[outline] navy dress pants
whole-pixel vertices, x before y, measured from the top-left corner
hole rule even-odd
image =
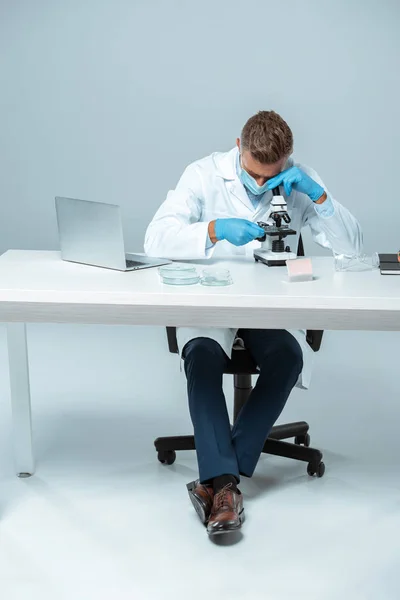
[[[246,349],[250,352],[260,371],[256,384],[247,402],[240,412],[233,429],[231,428],[222,385],[224,372],[230,360],[219,344],[210,338],[196,338],[187,343],[183,351],[184,365],[187,381],[189,408],[194,430],[200,480],[203,484],[218,476],[226,474],[234,475],[240,481],[240,474],[251,478],[261,453],[264,443],[281,412],[302,370],[303,364],[302,350],[296,339],[286,330],[257,330],[241,329],[237,335],[243,339]]]

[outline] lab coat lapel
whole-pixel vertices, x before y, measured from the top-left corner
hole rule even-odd
[[[238,178],[237,178],[232,181],[227,181],[227,186],[231,196],[238,200],[243,204],[254,214],[254,208],[243,186]]]
[[[218,174],[225,179],[226,188],[234,205],[237,201],[241,202],[253,215],[254,211],[254,208],[242,184],[237,175],[236,168],[236,164],[238,153],[238,149],[234,148],[230,152],[222,154],[217,157],[216,164]]]

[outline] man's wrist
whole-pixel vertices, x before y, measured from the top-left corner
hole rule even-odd
[[[210,222],[208,226],[208,233],[210,240],[214,245],[218,240],[216,236],[215,229],[215,225],[216,221],[214,220]]]
[[[327,199],[327,195],[325,191],[324,191],[322,195],[318,199],[314,201],[314,203],[319,205],[323,204],[326,200]]]

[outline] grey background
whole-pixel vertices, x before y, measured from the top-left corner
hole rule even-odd
[[[185,0],[84,0],[0,0],[0,250],[15,248],[57,249],[54,195],[62,195],[116,202],[122,205],[128,250],[141,250],[146,225],[188,163],[215,150],[230,150],[246,119],[260,109],[276,109],[290,123],[295,136],[295,156],[318,171],[334,195],[357,215],[364,229],[366,251],[398,249],[400,210],[395,187],[400,129],[398,114],[399,86],[399,3],[395,0],[314,0],[275,2],[258,0]],[[390,219],[373,214],[381,205],[391,211]]]

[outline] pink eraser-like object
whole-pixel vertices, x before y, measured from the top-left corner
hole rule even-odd
[[[310,281],[313,279],[312,266],[312,262],[310,258],[297,258],[299,259],[287,260],[287,266],[289,281]]]

